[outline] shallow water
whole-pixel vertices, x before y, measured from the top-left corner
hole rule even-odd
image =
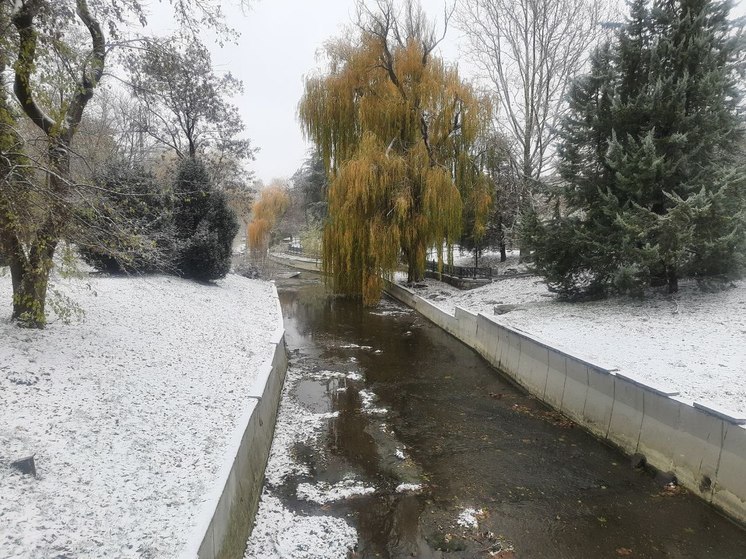
[[[386,299],[374,310],[328,294],[313,275],[303,273],[299,278],[278,281],[291,367],[286,395],[305,412],[325,415],[315,436],[293,446],[291,454],[303,467],[270,488],[288,510],[301,515],[329,515],[342,518],[358,532],[357,547],[348,557],[419,558],[513,557],[534,559],[659,558],[746,558],[746,532],[685,491],[667,488],[649,472],[632,468],[629,460],[516,388],[467,347],[410,310]],[[343,482],[363,494],[337,500],[324,489]],[[420,491],[402,491],[401,484],[420,484]],[[295,421],[292,413],[285,412],[278,421]]]

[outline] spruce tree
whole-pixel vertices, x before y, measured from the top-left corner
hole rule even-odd
[[[562,128],[561,171],[567,185],[564,195],[565,213],[544,224],[534,217],[525,233],[535,247],[537,268],[557,290],[567,295],[590,291],[632,290],[656,282],[667,284],[669,292],[677,291],[680,276],[727,278],[741,271],[744,251],[744,168],[737,164],[736,154],[743,132],[739,80],[740,38],[728,19],[729,3],[708,0],[633,1],[627,25],[612,44],[595,52],[590,75],[578,79],[571,90],[571,111]],[[559,238],[568,246],[557,251]]]

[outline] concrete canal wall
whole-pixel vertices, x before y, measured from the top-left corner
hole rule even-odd
[[[285,265],[296,269],[316,272],[320,272],[322,268],[321,259],[309,258],[297,255],[292,255],[284,253],[270,253],[269,258],[276,263]]]
[[[247,397],[247,404],[234,432],[226,454],[226,460],[211,493],[206,501],[191,538],[181,554],[181,559],[242,559],[257,510],[273,436],[275,423],[287,367],[287,359],[281,311],[278,298],[279,327],[271,340],[274,350],[272,361],[258,375]]]
[[[597,436],[610,442],[629,454],[643,454],[650,465],[662,471],[674,473],[680,484],[742,524],[746,522],[746,417],[697,403],[692,404],[678,399],[676,390],[637,381],[632,374],[575,356],[525,332],[504,325],[494,318],[457,308],[453,316],[402,286],[387,282],[386,292],[415,310],[480,353],[490,364],[499,369],[537,398],[571,418]]]

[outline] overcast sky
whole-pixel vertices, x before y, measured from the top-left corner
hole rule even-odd
[[[244,83],[245,93],[236,103],[241,111],[249,137],[260,150],[251,166],[259,179],[267,183],[273,178],[289,178],[301,164],[311,146],[304,141],[296,116],[297,106],[303,91],[303,77],[318,67],[316,54],[327,39],[340,35],[344,26],[350,23],[354,14],[354,0],[258,0],[245,15],[238,9],[232,10],[229,22],[242,33],[238,44],[212,48],[214,64],[219,71],[229,70]],[[437,14],[442,23],[443,0],[423,0],[422,5],[431,17]],[[452,27],[444,51],[452,59],[458,51],[455,45],[456,30]]]
[[[303,139],[296,116],[297,106],[303,90],[303,77],[319,66],[315,55],[326,40],[342,33],[343,27],[351,22],[354,15],[354,0],[258,0],[253,3],[253,8],[244,14],[241,10],[229,8],[225,2],[230,24],[240,31],[241,36],[237,45],[227,45],[222,49],[213,44],[213,61],[219,71],[230,71],[244,83],[245,94],[235,101],[243,117],[249,138],[260,150],[251,166],[259,179],[267,183],[273,178],[290,177],[301,164],[310,147]],[[440,52],[445,59],[453,61],[458,57],[459,31],[452,25]],[[422,0],[423,7],[430,17],[437,17],[442,25],[444,0]],[[744,13],[744,4],[742,0],[735,12]],[[469,72],[461,62],[462,75]]]

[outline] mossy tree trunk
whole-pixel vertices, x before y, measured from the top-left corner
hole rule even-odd
[[[60,240],[62,228],[67,220],[67,210],[64,205],[50,208],[42,223],[35,231],[32,239],[24,243],[20,240],[18,231],[8,231],[6,242],[9,248],[8,255],[13,287],[13,310],[12,317],[20,326],[35,328],[43,328],[46,322],[46,299],[49,276],[53,266],[53,257]],[[56,148],[49,151],[49,159],[51,170],[47,182],[49,191],[61,195],[68,182],[62,177],[68,176],[70,163],[67,150]]]
[[[19,243],[18,249],[10,255],[10,266],[13,288],[13,310],[12,317],[19,325],[34,328],[42,328],[45,324],[45,309],[47,288],[50,272],[53,264],[52,260],[58,239],[55,235],[51,235],[43,240],[38,238],[31,246],[28,255],[24,252]]]
[[[0,250],[9,262],[13,287],[13,318],[19,325],[37,328],[44,327],[47,288],[55,251],[70,217],[70,147],[84,110],[103,73],[105,54],[105,41],[100,25],[91,13],[86,0],[76,0],[76,15],[90,33],[91,49],[73,93],[63,102],[56,121],[36,103],[36,92],[32,77],[37,64],[38,29],[36,20],[45,7],[40,1],[15,4],[9,17],[18,34],[13,90],[23,112],[43,133],[47,141],[47,162],[40,170],[47,176],[42,185],[34,183],[36,179],[28,169],[30,162],[24,161],[22,140],[16,131],[15,118],[8,103],[4,85],[0,81],[0,147],[4,153],[1,164],[4,170],[0,192]],[[21,216],[19,207],[33,197],[38,208]],[[7,62],[4,58],[0,63],[3,70]]]

